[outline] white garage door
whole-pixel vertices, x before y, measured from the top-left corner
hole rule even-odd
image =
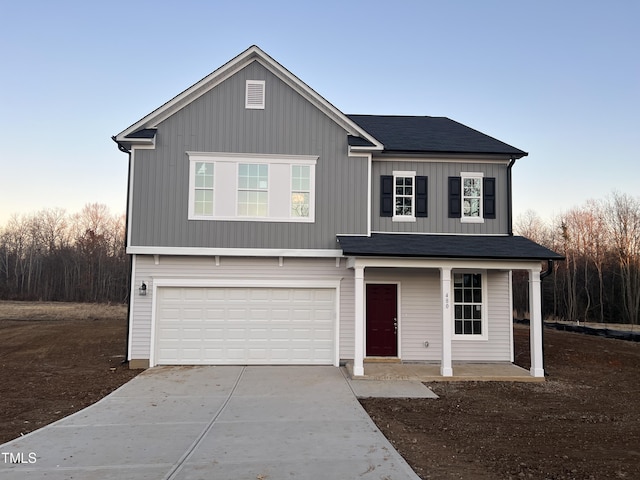
[[[163,287],[158,289],[155,364],[334,364],[335,289],[279,288],[175,288]]]

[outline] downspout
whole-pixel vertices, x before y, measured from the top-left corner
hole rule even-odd
[[[111,136],[112,140],[117,144],[119,150],[128,155],[128,169],[127,190],[127,194],[125,218],[125,235],[124,239],[125,247],[125,253],[126,251],[128,237],[129,219],[130,180],[131,170],[131,151],[118,142],[115,136]],[[128,284],[129,298],[127,304],[127,333],[125,343],[125,352],[124,359],[120,364],[127,364],[129,361],[128,357],[129,347],[130,316],[131,312],[131,305],[132,299],[130,298],[131,288],[131,283],[133,276],[133,256],[129,254],[129,273]]]
[[[516,158],[512,156],[508,165],[507,172],[507,202],[508,208],[508,235],[513,236],[512,206],[512,168],[516,161]]]

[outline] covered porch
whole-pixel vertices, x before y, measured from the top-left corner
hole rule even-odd
[[[354,335],[355,340],[353,361],[347,364],[348,371],[354,378],[389,379],[418,379],[422,381],[507,380],[520,381],[544,381],[542,342],[541,283],[542,260],[561,259],[560,255],[522,237],[380,234],[374,234],[370,237],[340,236],[339,240],[349,268],[354,270]],[[367,314],[366,310],[367,284],[370,280],[366,271],[400,271],[419,269],[426,272],[437,272],[436,297],[432,303],[436,310],[432,317],[438,324],[439,362],[411,362],[400,355],[373,359],[367,352]],[[467,325],[458,319],[459,305],[454,297],[458,292],[454,282],[460,282],[461,272],[484,272],[478,277],[483,283],[490,272],[507,272],[509,277],[508,298],[509,308],[512,304],[511,275],[512,270],[526,270],[529,276],[529,306],[531,318],[530,339],[531,367],[528,371],[507,361],[493,362],[487,354],[495,343],[491,337],[488,307],[495,299],[484,292],[482,305],[473,308],[482,308],[482,331],[480,335],[462,335],[461,324]],[[461,353],[465,341],[477,342],[465,344],[485,353],[472,357]],[[502,314],[501,323],[512,322],[511,307],[507,314]],[[502,348],[506,343],[513,352],[513,337],[501,341]],[[397,332],[401,318],[395,320]],[[502,360],[508,360],[502,352]]]
[[[421,364],[390,362],[368,362],[364,361],[364,375],[355,377],[353,373],[353,362],[347,362],[345,367],[350,377],[366,380],[403,380],[425,382],[432,382],[485,381],[544,382],[544,377],[533,377],[528,370],[510,363],[501,363],[493,364],[489,363],[479,364],[472,363],[454,364],[452,376],[444,376],[440,375],[440,365],[434,364]]]

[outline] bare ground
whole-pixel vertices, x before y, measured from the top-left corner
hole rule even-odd
[[[429,384],[441,399],[368,399],[361,402],[380,428],[423,479],[578,479],[637,478],[640,461],[640,344],[545,329],[545,358],[548,378],[546,383],[471,382]],[[137,374],[122,364],[126,346],[126,306],[0,302],[0,444],[59,419],[95,402]],[[516,363],[528,369],[528,328],[515,326]]]
[[[640,369],[640,344],[544,329],[545,358],[548,377],[545,383],[470,382],[428,384],[441,398],[437,400],[409,399],[366,399],[361,402],[375,422],[414,469],[424,479],[600,479],[637,478],[640,464],[640,385],[637,380]],[[528,327],[515,326],[517,364],[529,368]]]
[[[134,377],[139,371],[129,370],[127,365],[121,364],[125,357],[126,339],[126,306],[119,305],[13,302],[0,302],[0,444],[27,433],[90,405]]]

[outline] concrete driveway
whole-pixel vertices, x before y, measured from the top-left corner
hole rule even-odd
[[[205,367],[160,367],[147,370],[112,394],[90,407],[42,429],[0,446],[0,479],[44,478],[51,479],[239,479],[266,480],[290,478],[301,479],[419,479],[416,475],[375,426],[358,402],[352,388],[338,367],[269,367],[209,366]]]

